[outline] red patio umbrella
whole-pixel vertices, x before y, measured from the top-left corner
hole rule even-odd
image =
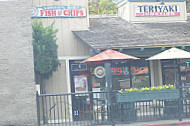
[[[139,58],[132,56],[121,53],[117,51],[115,51],[111,49],[107,49],[107,50],[100,53],[83,61],[82,63],[104,63],[106,74],[105,73],[106,77],[106,83],[107,91],[111,93],[112,89],[111,74],[111,69],[110,71],[111,66],[111,62],[128,61],[132,60],[136,60],[139,59]],[[111,107],[110,103],[111,105],[111,97],[109,94],[108,99],[108,103]],[[112,126],[115,126],[114,121],[112,121]],[[111,118],[112,120],[115,118]],[[113,114],[112,112],[111,115]]]
[[[106,86],[108,90],[109,92],[112,87],[111,76],[111,72],[110,70],[111,66],[111,62],[125,61],[138,60],[139,58],[125,54],[119,52],[111,49],[108,49],[98,54],[83,61],[81,62],[84,63],[100,63],[100,62],[104,63],[105,68],[106,72]]]
[[[107,50],[102,52],[98,54],[83,61],[82,62],[82,63],[86,63],[99,62],[111,62],[124,61],[135,60],[139,59],[139,58],[125,54],[119,52],[111,49],[107,49]]]

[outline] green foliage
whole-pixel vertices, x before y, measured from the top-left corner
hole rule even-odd
[[[100,0],[99,2],[94,0],[89,0],[89,13],[92,14],[102,15],[103,14],[117,14],[117,11],[116,4],[118,2],[114,1],[116,2],[111,1],[111,2],[108,0]]]
[[[187,12],[190,13],[190,0],[186,0],[186,4]]]
[[[133,92],[137,92],[148,91],[152,91],[167,90],[173,90],[176,88],[174,86],[169,84],[170,85],[165,85],[154,87],[155,86],[151,87],[147,87],[135,88],[126,89],[122,89],[117,92],[122,93]]]
[[[56,37],[57,29],[55,30],[53,29],[54,21],[50,26],[44,27],[41,20],[39,23],[36,19],[33,23],[32,27],[33,29],[33,44],[34,60],[34,64],[35,74],[36,74],[43,78],[49,78],[52,74],[54,70],[55,72],[57,68],[60,63],[59,62],[57,54],[57,49],[58,47],[56,43],[57,39]]]

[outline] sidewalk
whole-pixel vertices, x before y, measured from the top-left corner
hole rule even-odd
[[[182,125],[186,126],[189,125],[190,126],[190,118],[187,119],[183,119],[183,121],[173,120],[163,120],[148,122],[141,122],[126,124],[117,124],[114,126],[172,126],[177,125],[175,126],[179,125],[183,126]]]

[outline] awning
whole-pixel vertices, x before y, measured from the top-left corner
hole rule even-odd
[[[125,54],[119,52],[111,49],[107,49],[107,50],[102,52],[98,54],[83,61],[82,63],[86,63],[97,62],[109,62],[122,61],[126,61],[135,60],[139,59],[139,58]]]
[[[148,58],[148,59],[145,60],[155,60],[170,59],[181,59],[190,58],[190,53],[181,49],[175,48],[173,46],[173,48],[166,50],[160,53]]]

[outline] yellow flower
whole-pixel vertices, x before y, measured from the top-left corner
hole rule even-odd
[[[142,91],[145,91],[145,88],[142,88]]]
[[[129,92],[132,92],[133,89],[131,88],[130,87]]]
[[[138,91],[138,89],[136,88],[132,89],[135,91]]]

